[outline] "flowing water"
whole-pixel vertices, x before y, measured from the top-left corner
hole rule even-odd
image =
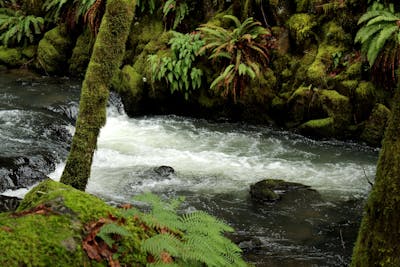
[[[378,151],[358,144],[333,141],[316,141],[270,127],[254,126],[236,123],[217,123],[174,116],[156,116],[129,118],[114,105],[108,109],[108,120],[100,135],[87,191],[97,195],[108,201],[117,203],[130,201],[134,195],[150,191],[166,197],[185,196],[187,201],[184,207],[187,211],[201,209],[221,218],[238,230],[229,236],[244,250],[246,259],[257,266],[345,266],[349,261],[362,211],[363,202],[370,188],[368,180],[373,180]],[[57,78],[57,86],[50,86],[54,96],[49,99],[49,79],[38,79],[34,87],[37,92],[45,92],[43,99],[32,97],[32,85],[7,76],[0,79],[0,97],[2,105],[0,112],[0,123],[2,154],[17,156],[53,155],[52,161],[58,163],[54,171],[48,175],[57,180],[62,170],[69,138],[61,142],[42,134],[49,126],[45,122],[50,115],[50,122],[70,131],[77,100],[79,88],[75,82]],[[312,199],[296,196],[288,197],[275,204],[259,204],[251,201],[249,194],[249,185],[265,178],[275,178],[309,185],[320,192],[321,198]],[[175,172],[168,175],[161,175],[154,170],[160,166],[174,167]],[[18,194],[16,190],[5,192],[9,195]],[[32,131],[31,136],[23,131]],[[50,166],[47,173],[54,169]]]

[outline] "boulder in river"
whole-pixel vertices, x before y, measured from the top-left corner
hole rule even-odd
[[[154,171],[159,175],[163,177],[169,177],[170,175],[175,173],[175,171],[172,167],[168,166],[160,166],[155,168],[154,167]]]
[[[265,179],[250,186],[250,194],[253,201],[260,202],[274,202],[279,200],[285,197],[289,198],[299,198],[320,199],[320,194],[309,186],[300,183],[288,182],[283,180],[275,179]]]

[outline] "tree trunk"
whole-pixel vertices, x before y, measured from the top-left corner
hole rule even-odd
[[[108,0],[105,13],[95,42],[93,51],[82,86],[76,130],[75,134],[73,138],[71,148],[64,171],[61,178],[61,182],[72,186],[81,190],[85,190],[90,173],[94,150],[96,149],[97,139],[101,127],[105,124],[106,118],[106,106],[108,98],[108,88],[112,78],[121,63],[124,54],[126,42],[134,14],[134,9],[136,5],[135,0]]]
[[[358,267],[381,266],[400,266],[400,84],[395,93],[392,109],[392,115],[386,130],[378,162],[375,183],[369,197],[353,253],[351,266]]]

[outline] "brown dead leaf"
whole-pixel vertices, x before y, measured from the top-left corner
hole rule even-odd
[[[5,231],[8,232],[13,232],[13,229],[7,226],[1,226],[0,229]]]
[[[173,258],[171,256],[168,252],[163,251],[160,256],[162,262],[165,263],[171,263],[173,262]]]
[[[42,204],[38,206],[26,211],[12,213],[11,216],[15,218],[20,217],[31,214],[45,215],[54,214],[53,210],[49,207],[48,207],[44,204]]]
[[[115,267],[120,267],[119,261],[112,258],[113,254],[117,251],[117,247],[110,248],[101,238],[96,238],[98,233],[100,232],[101,228],[104,224],[112,222],[117,219],[116,217],[109,215],[109,218],[101,218],[97,221],[91,223],[85,226],[85,229],[88,233],[82,242],[82,247],[86,252],[89,258],[97,261],[101,261],[102,259],[106,259],[109,263],[110,266]]]

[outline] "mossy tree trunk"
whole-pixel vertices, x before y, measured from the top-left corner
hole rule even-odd
[[[122,61],[126,42],[134,14],[135,0],[108,0],[105,13],[94,46],[93,51],[82,86],[78,117],[76,125],[76,131],[73,138],[71,148],[64,171],[61,178],[61,182],[72,186],[81,190],[85,190],[90,173],[94,150],[96,149],[97,139],[101,127],[105,124],[106,118],[106,106],[109,94],[108,89],[112,78]]]
[[[353,253],[353,257],[351,266],[358,267],[381,266],[400,266],[400,84],[395,92],[391,118],[385,132],[385,135],[379,157],[375,183],[368,199],[364,215],[359,232],[358,237]]]

